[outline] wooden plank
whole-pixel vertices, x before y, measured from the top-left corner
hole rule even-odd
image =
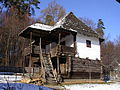
[[[87,60],[83,59],[77,58],[72,58],[72,71],[75,72],[97,72],[101,73],[101,65],[100,61],[96,60],[89,60],[85,59]]]

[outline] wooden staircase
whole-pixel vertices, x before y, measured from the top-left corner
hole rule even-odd
[[[45,69],[45,74],[46,82],[52,84],[57,84],[58,82],[57,78],[57,74],[56,70],[53,69],[53,67],[50,54],[48,54],[44,56],[43,55],[44,60],[43,64],[44,62],[44,69],[45,67],[44,71]]]

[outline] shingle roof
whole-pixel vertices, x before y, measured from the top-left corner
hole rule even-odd
[[[70,30],[75,30],[79,33],[85,35],[94,37],[98,37],[98,34],[89,27],[75,16],[71,11],[70,13],[69,13],[61,19],[54,25],[57,26],[58,26],[65,29]]]
[[[53,26],[46,25],[38,23],[34,24],[29,26],[20,33],[19,35],[24,34],[27,29],[28,31],[28,28],[39,29],[37,30],[51,31],[56,29],[57,28],[62,28],[66,30],[68,30],[79,33],[85,35],[92,37],[96,37],[99,38],[98,34],[89,27],[75,16],[72,12],[71,12],[67,14],[62,18]]]

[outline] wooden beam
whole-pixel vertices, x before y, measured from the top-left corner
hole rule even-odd
[[[23,70],[22,68],[23,72],[23,77],[25,73],[25,65],[26,57],[24,53],[23,54],[22,66]]]
[[[102,60],[100,60],[101,65],[100,68],[101,66],[100,78],[101,80],[103,77],[103,71]]]
[[[60,48],[60,44],[61,34],[60,32],[59,34],[58,38],[59,36],[58,41],[58,48],[57,61],[57,69],[58,75],[60,73],[60,69],[59,60],[59,56],[60,50],[59,52]]]
[[[68,68],[68,78],[70,78],[71,66],[71,56],[68,56],[67,58],[67,62],[69,63],[65,63],[69,66],[67,66]]]
[[[89,60],[89,68],[88,66],[89,70],[89,83],[91,83],[92,76],[91,75],[91,60]]]
[[[59,45],[60,45],[61,35],[61,33],[59,33],[58,44]]]
[[[41,41],[41,36],[39,42],[39,47],[40,51],[39,54],[41,66],[41,73],[40,77],[44,79],[42,80],[45,80],[45,71],[43,65],[43,58],[42,54]]]
[[[75,54],[76,56],[77,51],[77,47],[76,38],[76,34],[73,34],[73,38],[74,44]]]
[[[59,60],[59,56],[57,56],[57,73],[60,74],[60,69]]]
[[[50,42],[49,46],[50,50],[49,48],[50,56],[52,54],[51,49],[51,42]]]
[[[31,56],[32,52],[32,32],[30,32],[30,51],[29,64],[29,75],[31,79],[31,73],[32,61],[32,54]]]

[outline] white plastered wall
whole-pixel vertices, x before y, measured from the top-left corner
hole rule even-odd
[[[94,60],[98,59],[99,61],[100,59],[100,48],[99,39],[94,37],[89,37],[79,34],[78,33],[76,38],[77,46],[77,55],[81,58],[88,58]],[[86,40],[90,40],[91,42],[91,48],[87,47],[86,46]]]
[[[88,58],[94,60],[98,59],[99,61],[100,59],[100,48],[99,39],[98,38],[85,36],[81,34],[77,33],[76,40],[77,45],[76,43],[77,47],[77,55],[81,58]],[[66,37],[61,39],[61,42],[65,41],[66,45],[66,46],[73,47],[74,47],[73,35],[67,35]],[[91,42],[91,48],[87,47],[86,46],[86,40],[90,40]],[[56,43],[52,43],[51,46],[51,48],[54,48],[57,44]],[[49,51],[49,45],[46,46]]]

